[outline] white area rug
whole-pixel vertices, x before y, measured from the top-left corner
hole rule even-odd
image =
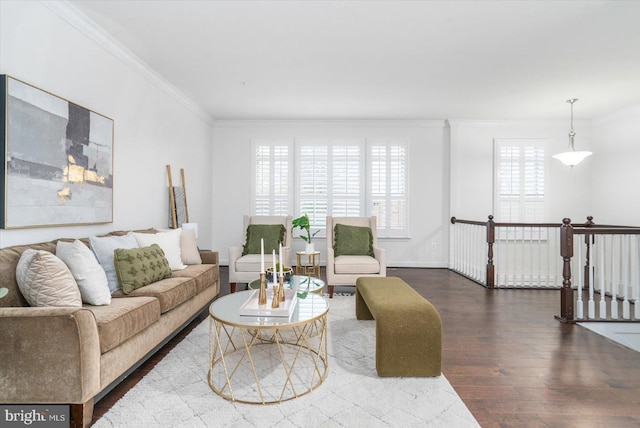
[[[640,325],[636,323],[610,323],[588,322],[581,323],[579,325],[595,332],[633,350],[640,352]]]
[[[102,417],[92,426],[96,428],[113,427],[305,427],[435,427],[480,427],[477,422],[443,375],[436,378],[379,378],[375,370],[375,321],[356,321],[353,296],[330,298],[328,349],[329,357],[329,374],[323,384],[307,395],[279,404],[263,406],[230,402],[215,394],[208,385],[207,376],[209,365],[209,321],[205,320],[199,325]]]

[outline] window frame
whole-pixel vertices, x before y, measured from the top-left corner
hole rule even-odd
[[[251,144],[251,211],[253,215],[288,215],[293,206],[293,198],[291,194],[291,188],[294,176],[292,167],[294,158],[293,149],[293,140],[283,139],[254,139]],[[257,149],[261,146],[266,146],[270,148],[269,166],[270,172],[270,179],[268,199],[269,206],[274,206],[276,197],[274,192],[275,178],[276,159],[273,153],[275,147],[282,146],[286,146],[288,151],[287,156],[287,160],[289,168],[287,176],[287,195],[286,199],[287,209],[284,214],[279,211],[271,211],[267,214],[257,214],[257,202],[258,196],[257,191]]]
[[[382,145],[387,146],[387,152],[394,146],[401,146],[404,152],[402,186],[404,190],[404,207],[402,215],[404,226],[396,229],[392,227],[389,215],[385,224],[381,224],[385,219],[378,218],[377,235],[379,239],[405,239],[409,238],[410,205],[409,200],[409,176],[410,158],[409,153],[410,145],[407,139],[377,139],[339,138],[333,139],[321,138],[275,139],[256,138],[251,142],[251,210],[254,215],[281,215],[270,210],[268,214],[257,214],[258,205],[257,201],[258,197],[257,188],[258,179],[257,175],[258,147],[263,146],[270,147],[269,165],[270,171],[270,181],[273,181],[273,174],[275,159],[272,154],[275,146],[285,146],[289,149],[287,158],[289,167],[288,176],[287,215],[293,212],[294,218],[304,214],[301,207],[303,198],[300,191],[302,162],[301,151],[303,147],[311,145],[328,147],[329,152],[334,147],[344,145],[358,147],[359,153],[358,201],[359,207],[359,216],[373,216],[373,203],[375,199],[373,195],[373,148]],[[332,153],[327,156],[327,186],[327,215],[336,216],[332,209],[334,203],[332,169],[335,165],[331,163]],[[387,207],[391,206],[395,197],[391,196],[391,185],[392,175],[387,175],[385,184],[387,191],[384,197]],[[324,216],[321,222],[312,225],[312,229],[320,231],[315,237],[322,238],[326,237],[326,224]],[[275,196],[273,192],[274,183],[270,182],[269,203],[272,207]],[[389,171],[392,167],[392,161],[388,157],[385,162],[385,171]]]
[[[547,223],[549,218],[549,196],[548,192],[549,186],[549,138],[501,138],[494,139],[493,186],[493,209],[495,221],[499,223]],[[521,217],[516,221],[510,218],[506,219],[501,216],[501,201],[505,199],[500,193],[500,151],[501,147],[518,147],[520,151],[519,179],[518,208]],[[541,204],[541,215],[532,221],[525,221],[524,215],[527,203],[525,190],[526,182],[526,155],[523,150],[527,147],[535,147],[543,150],[542,158],[543,176],[543,194]],[[543,240],[547,239],[546,231],[539,232],[527,231],[523,232],[519,227],[515,231],[508,228],[500,228],[498,240]]]

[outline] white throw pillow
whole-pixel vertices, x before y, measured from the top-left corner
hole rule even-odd
[[[109,305],[111,302],[111,295],[105,271],[98,262],[93,252],[83,243],[79,239],[72,242],[57,241],[56,254],[69,268],[75,279],[79,289],[83,302],[92,305]]]
[[[140,233],[133,232],[139,247],[147,247],[153,244],[159,245],[165,254],[165,256],[169,263],[171,270],[180,270],[188,267],[182,263],[181,256],[180,240],[182,231],[179,227],[178,229],[173,229],[166,232],[159,232],[154,234]]]
[[[89,238],[91,248],[100,264],[106,273],[109,289],[112,293],[120,289],[120,285],[118,281],[114,263],[114,250],[120,248],[127,249],[138,248],[138,242],[131,231],[127,235],[119,236],[97,237],[93,236]]]
[[[20,291],[31,306],[38,307],[52,306],[63,307],[82,307],[80,292],[72,274],[63,261],[47,251],[28,249],[22,253],[16,268],[16,278]]]
[[[182,262],[186,265],[195,265],[202,264],[202,260],[200,254],[197,244],[195,235],[195,231],[192,229],[183,229],[182,231],[180,243],[181,251],[181,256]]]

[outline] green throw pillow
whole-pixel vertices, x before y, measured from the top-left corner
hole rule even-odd
[[[280,243],[284,242],[284,236],[286,232],[285,226],[281,224],[252,224],[248,226],[246,236],[246,242],[244,246],[242,255],[253,254],[261,254],[261,238],[264,238],[264,248],[265,254],[271,254],[274,248],[278,254]]]
[[[114,263],[117,276],[120,285],[124,293],[128,294],[136,289],[171,276],[171,269],[163,251],[158,244],[154,244],[148,247],[129,249],[114,249]]]
[[[335,257],[342,255],[366,255],[374,257],[373,246],[373,236],[370,227],[351,226],[342,224],[336,224],[334,228],[334,244],[333,248]]]

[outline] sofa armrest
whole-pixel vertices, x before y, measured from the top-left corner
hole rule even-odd
[[[0,403],[67,403],[72,404],[85,403],[101,391],[100,378],[100,347],[97,326],[93,314],[88,310],[76,307],[12,307],[0,309]]]
[[[219,254],[217,251],[201,250],[200,253],[201,258],[203,264],[219,264]]]

